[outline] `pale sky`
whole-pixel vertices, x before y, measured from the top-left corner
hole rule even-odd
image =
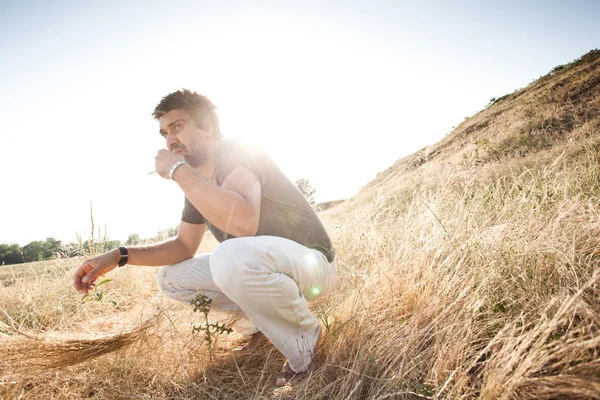
[[[208,96],[218,106],[224,137],[239,137],[265,148],[290,179],[307,178],[317,190],[317,201],[348,198],[396,160],[440,140],[466,117],[482,110],[491,98],[505,95],[525,86],[558,65],[567,63],[600,46],[600,1],[407,2],[401,1],[270,1],[190,1],[186,2],[112,1],[0,1],[0,219],[0,242],[25,244],[52,236],[65,242],[76,241],[76,232],[89,236],[89,205],[93,202],[96,225],[107,226],[109,238],[125,241],[132,232],[146,238],[179,223],[184,196],[176,184],[152,174],[155,153],[165,144],[150,113],[164,95],[184,87]]]

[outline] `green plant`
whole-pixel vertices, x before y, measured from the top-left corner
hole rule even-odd
[[[83,297],[83,301],[85,302],[94,301],[101,301],[106,298],[105,293],[106,292],[98,291],[96,288],[100,286],[108,283],[112,281],[112,278],[106,278],[97,283],[94,291],[84,295]],[[117,302],[113,300],[108,300],[115,306],[117,306]]]
[[[208,316],[212,299],[201,293],[190,302],[194,308],[194,312],[200,312],[203,316],[204,323],[198,326],[194,326],[192,330],[193,333],[197,333],[201,332],[204,333],[204,339],[207,343],[209,351],[209,358],[212,363],[212,345],[214,341],[214,334],[221,334],[226,333],[228,334],[232,332],[232,328],[217,322],[213,323],[209,323]]]

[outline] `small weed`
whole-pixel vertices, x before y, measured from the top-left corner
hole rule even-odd
[[[204,339],[207,343],[209,351],[209,358],[212,363],[212,345],[214,341],[214,334],[221,334],[226,333],[228,334],[232,332],[232,328],[220,323],[209,323],[208,316],[212,300],[204,294],[200,294],[191,301],[191,303],[194,308],[194,312],[198,312],[203,315],[204,323],[198,326],[194,326],[192,330],[193,333],[197,333],[201,332],[204,333]]]
[[[97,288],[102,285],[106,284],[112,281],[112,278],[106,278],[97,283],[96,287],[92,293],[89,293],[83,296],[83,298],[82,298],[84,302],[95,301],[101,301],[107,297],[108,296],[105,297],[106,293],[102,291],[98,291]],[[112,300],[108,300],[115,306],[119,305],[118,304],[118,303]]]

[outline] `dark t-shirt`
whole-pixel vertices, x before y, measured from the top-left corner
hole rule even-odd
[[[312,207],[300,191],[282,172],[266,153],[239,140],[227,139],[220,142],[213,183],[220,187],[228,174],[238,166],[244,166],[254,173],[260,181],[261,187],[261,203],[259,223],[256,236],[266,235],[283,237],[322,252],[331,263],[334,257],[334,252],[331,241],[326,231]],[[226,232],[223,232],[208,221],[202,215],[186,197],[181,221],[194,224],[206,223],[208,228],[219,242],[236,237]]]

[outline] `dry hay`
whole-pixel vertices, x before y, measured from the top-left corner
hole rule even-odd
[[[80,363],[124,348],[143,339],[147,334],[148,330],[160,324],[160,314],[148,318],[135,326],[131,330],[114,333],[98,335],[87,339],[58,337],[52,334],[44,335],[35,335],[24,332],[3,323],[0,326],[0,371],[12,370],[10,372],[29,371],[36,368],[47,369],[62,368]]]

